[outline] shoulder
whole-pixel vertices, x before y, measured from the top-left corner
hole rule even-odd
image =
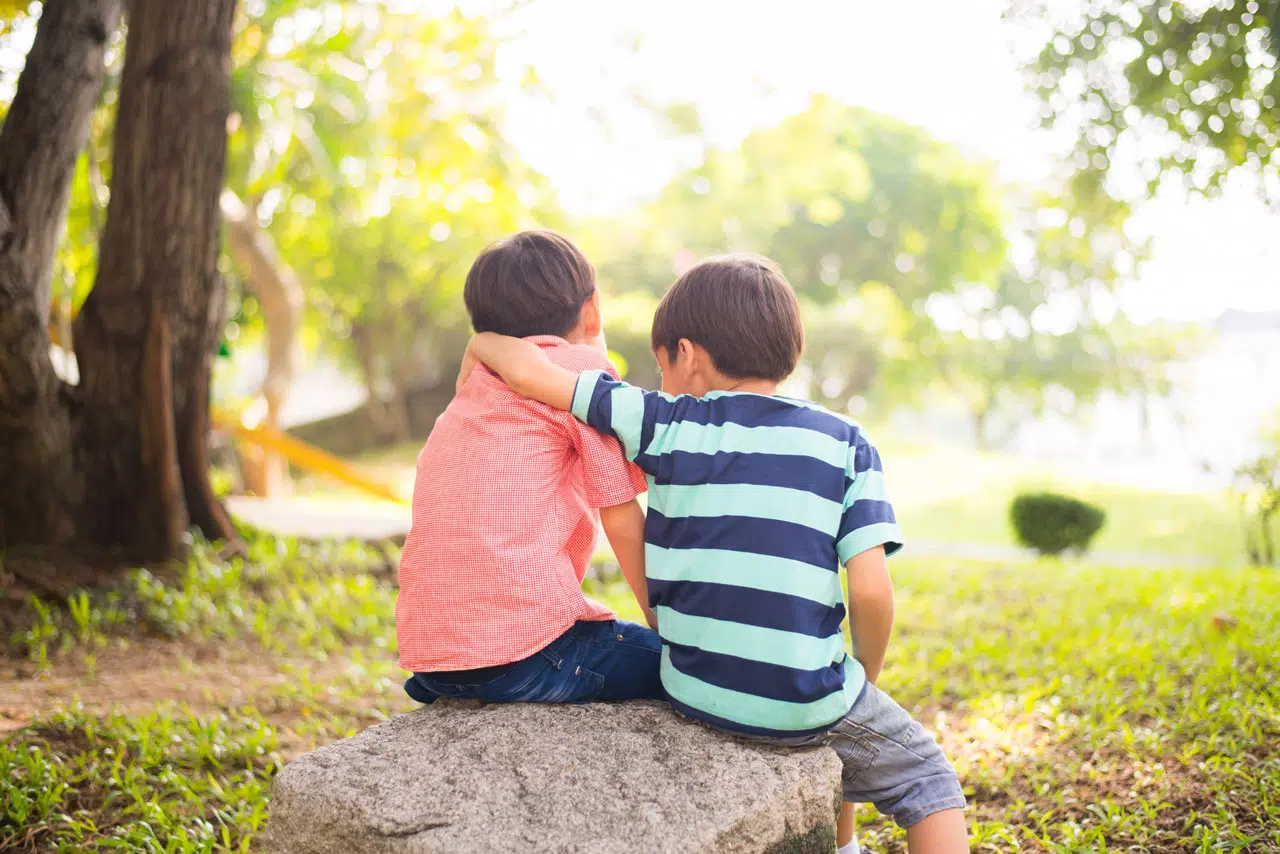
[[[804,399],[779,396],[777,399],[793,406],[796,410],[804,412],[807,416],[815,421],[828,424],[831,428],[849,436],[851,440],[855,437],[863,435],[863,429],[860,423],[850,416],[833,411],[818,403]]]
[[[619,376],[617,370],[603,352],[590,345],[563,343],[544,348],[544,352],[553,363],[569,371],[581,372],[594,370],[603,371],[615,379]]]

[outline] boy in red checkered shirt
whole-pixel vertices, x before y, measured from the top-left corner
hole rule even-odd
[[[622,571],[652,627],[644,570],[644,513],[635,498],[646,489],[644,475],[625,459],[617,442],[590,429],[569,414],[519,396],[487,369],[474,370],[437,422],[417,462],[412,526],[401,557],[396,615],[400,665],[413,673],[404,686],[413,699],[429,704],[440,697],[472,697],[494,702],[584,702],[664,697],[659,676],[661,643],[653,629],[617,620],[609,610],[584,598],[580,585],[595,547],[597,524],[602,524]],[[600,299],[591,264],[565,237],[549,232],[523,232],[489,247],[475,261],[465,283],[464,299],[474,328],[533,340],[554,363],[572,371],[603,370],[617,376],[604,351]]]

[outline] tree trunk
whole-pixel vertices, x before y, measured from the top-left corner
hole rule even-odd
[[[89,497],[101,499],[89,514],[97,520],[96,541],[134,543],[145,557],[165,558],[182,551],[173,534],[194,521],[210,536],[231,536],[229,521],[213,499],[207,474],[208,383],[217,322],[222,314],[223,286],[217,271],[219,207],[225,160],[226,121],[230,108],[230,42],[235,0],[132,0],[115,138],[111,196],[102,240],[97,281],[78,318],[75,338],[90,445],[96,452],[85,462]],[[182,501],[169,496],[172,468],[177,468]],[[156,372],[171,367],[168,395]],[[172,418],[172,431],[156,422]],[[150,318],[138,308],[151,305]]]
[[[217,274],[218,214],[229,106],[229,51],[235,0],[131,0],[126,59],[117,114],[111,194],[95,286],[76,319],[74,338],[81,383],[74,390],[56,381],[49,361],[47,333],[48,274],[66,203],[66,188],[102,81],[104,42],[119,18],[117,0],[48,0],[0,142],[0,180],[16,241],[18,260],[0,259],[0,422],[11,435],[0,437],[7,479],[0,487],[0,544],[104,545],[129,560],[163,560],[182,554],[182,534],[192,521],[211,537],[234,538],[234,530],[208,485],[207,424],[212,350],[224,310],[222,282]],[[25,203],[12,188],[34,168],[49,177],[27,183]]]
[[[385,400],[381,394],[382,380],[377,342],[378,332],[376,327],[366,322],[358,321],[352,325],[352,336],[355,341],[358,359],[367,391],[366,408],[370,423],[380,444],[403,441],[408,438],[410,431],[407,405],[399,393],[393,393],[391,400]]]
[[[986,451],[991,449],[991,441],[989,437],[989,426],[991,410],[990,405],[984,404],[971,406],[971,414],[973,419],[975,435],[975,445],[979,450]]]
[[[296,370],[297,335],[304,304],[303,290],[293,270],[281,259],[271,238],[258,224],[253,214],[231,190],[223,190],[221,208],[227,227],[227,244],[233,257],[242,270],[263,311],[267,335],[267,368],[260,394],[266,406],[266,424],[279,429],[281,414],[288,397]],[[256,448],[244,448],[242,452],[246,485],[251,492],[264,496],[279,492],[288,486],[288,469],[281,455]]]
[[[90,121],[103,81],[106,42],[119,23],[121,0],[47,0],[13,101],[0,132],[0,473],[0,548],[21,541],[65,546],[78,537],[78,509],[85,493],[77,462],[75,420],[66,389],[57,377],[50,360],[47,328],[54,254],[63,230],[75,162],[88,138]]]

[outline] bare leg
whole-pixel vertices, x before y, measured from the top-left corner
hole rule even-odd
[[[844,802],[837,820],[836,831],[837,847],[842,848],[852,841],[855,832],[854,807],[852,803]]]
[[[966,854],[970,851],[968,842],[967,827],[963,811],[959,809],[948,809],[931,815],[920,822],[907,829],[907,842],[909,854]]]

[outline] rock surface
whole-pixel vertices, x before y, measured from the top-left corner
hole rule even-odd
[[[301,757],[275,778],[271,816],[261,850],[274,854],[461,854],[517,851],[583,854],[829,854],[834,851],[833,821],[839,805],[840,762],[830,749],[776,750],[725,737],[680,718],[662,703],[572,706],[494,705],[442,701]]]

